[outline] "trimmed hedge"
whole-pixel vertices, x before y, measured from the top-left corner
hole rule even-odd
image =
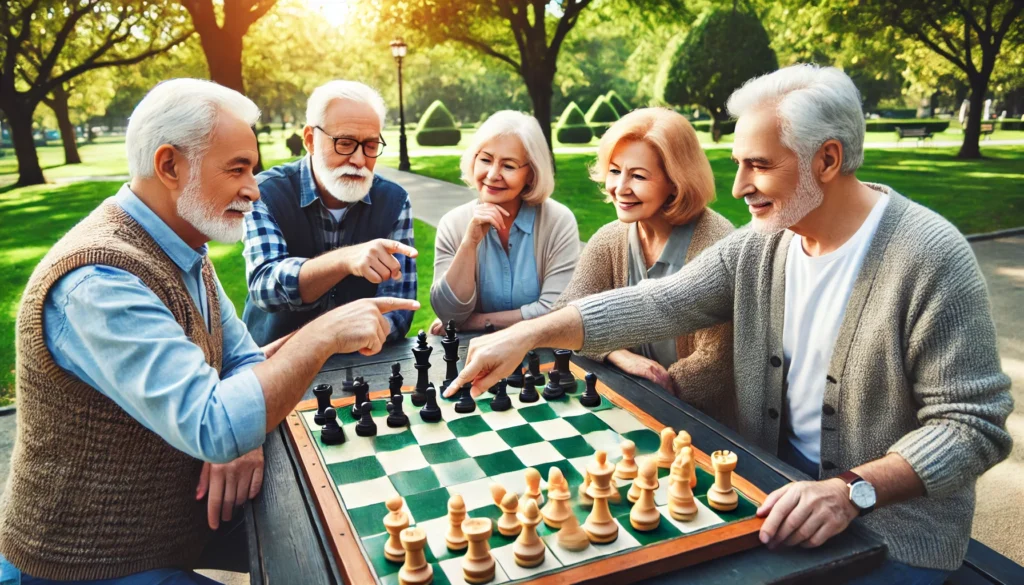
[[[1015,121],[1011,120],[1005,120],[998,124],[1001,130],[1018,130],[1016,131],[1024,130],[1024,120],[1019,120]]]
[[[723,136],[733,134],[735,130],[736,121],[731,119],[719,122],[719,126],[721,129]],[[690,121],[696,131],[701,132],[711,132],[711,127],[712,123],[711,120]]]
[[[933,133],[939,133],[948,129],[950,122],[946,120],[915,119],[915,120],[896,121],[892,120],[866,120],[866,132],[895,132],[898,127],[905,128],[925,128],[929,130]]]
[[[587,123],[591,128],[595,136],[601,137],[616,120],[620,117],[611,104],[606,100],[604,96],[599,96],[592,105],[585,115],[585,119]]]
[[[880,109],[875,112],[884,119],[912,119],[917,117],[917,108],[890,108],[888,109]]]
[[[435,100],[425,111],[418,124],[415,136],[417,143],[421,146],[457,146],[461,139],[461,133],[452,115],[440,100]]]
[[[558,141],[564,144],[587,144],[593,139],[593,130],[587,125],[585,115],[575,102],[571,102],[566,108],[560,116],[556,126],[556,137]]]
[[[610,90],[604,97],[607,102],[613,107],[620,118],[630,112],[632,109],[614,90]]]

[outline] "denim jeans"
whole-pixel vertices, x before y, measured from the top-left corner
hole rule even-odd
[[[156,569],[112,579],[69,581],[56,581],[33,577],[23,573],[0,555],[0,585],[219,585],[215,581],[193,572],[175,569]]]

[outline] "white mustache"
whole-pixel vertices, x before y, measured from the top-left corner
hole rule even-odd
[[[744,199],[745,203],[749,205],[758,205],[771,202],[771,200],[765,197],[761,197],[745,196]]]
[[[245,213],[249,213],[253,210],[253,206],[251,202],[241,202],[237,203],[233,203],[227,207],[226,211],[235,211]]]
[[[349,164],[346,164],[332,170],[332,173],[335,178],[340,179],[354,175],[364,179],[372,178],[372,174],[366,167],[359,168]]]

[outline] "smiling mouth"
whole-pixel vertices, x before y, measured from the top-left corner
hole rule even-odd
[[[621,209],[628,210],[640,205],[640,202],[628,202],[618,201],[617,206]]]
[[[760,215],[768,212],[772,205],[772,201],[765,201],[761,202],[753,203],[748,204],[748,208],[751,214],[756,215]]]

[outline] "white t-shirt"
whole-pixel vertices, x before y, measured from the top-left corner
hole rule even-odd
[[[336,222],[340,222],[348,210],[348,206],[338,209],[330,208],[326,208],[327,210],[333,217]]]
[[[857,232],[837,250],[823,256],[811,257],[804,252],[802,236],[797,235],[792,239],[787,255],[783,349],[788,368],[787,411],[792,433],[788,440],[811,462],[820,463],[820,439],[823,398],[830,361],[851,292],[889,199],[888,195],[883,194]]]

